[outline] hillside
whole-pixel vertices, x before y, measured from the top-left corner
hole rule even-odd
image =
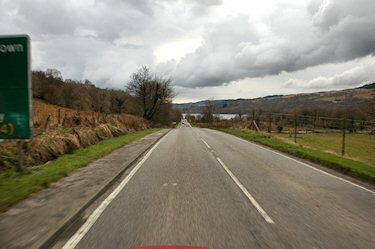
[[[346,108],[360,105],[375,98],[375,83],[365,85],[359,88],[334,91],[285,95],[276,95],[259,98],[250,99],[222,100],[215,100],[216,108],[216,112],[224,114],[229,113],[247,113],[252,109],[256,109],[260,108],[266,110],[287,110],[304,107],[337,108]],[[175,104],[175,107],[179,109],[184,113],[202,113],[204,108],[204,101],[193,103]]]

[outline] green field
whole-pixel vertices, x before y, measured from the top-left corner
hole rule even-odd
[[[47,164],[31,167],[25,167],[20,170],[12,169],[8,169],[0,174],[0,213],[8,207],[18,201],[27,197],[31,194],[49,186],[53,182],[67,175],[78,168],[88,165],[89,163],[106,155],[115,149],[142,137],[161,129],[155,128],[136,132],[122,136],[107,139],[101,141],[94,145],[81,149],[75,151],[71,154],[67,154],[58,158],[58,159]]]
[[[375,136],[364,134],[346,134],[345,145],[345,157],[364,162],[370,165],[375,166]],[[297,143],[305,147],[306,147],[323,151],[341,156],[342,137],[342,133],[333,133],[329,134],[298,134],[297,139]],[[272,134],[277,137],[281,137],[291,142],[295,141],[293,135],[285,134]]]

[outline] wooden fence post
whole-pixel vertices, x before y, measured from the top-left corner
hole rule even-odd
[[[315,129],[315,118],[316,118],[314,114],[312,117],[312,133],[314,133]]]
[[[255,127],[257,132],[260,132],[260,130],[258,126],[255,121],[254,119],[253,121],[254,127]]]
[[[346,128],[346,120],[344,117],[343,122],[342,137],[342,142],[341,155],[344,156],[345,154],[345,144]]]
[[[52,115],[48,114],[45,125],[45,129],[47,129],[49,121],[50,121],[51,116]]]
[[[296,110],[294,113],[294,143],[296,143],[297,137],[297,121]]]
[[[269,123],[268,132],[271,133],[272,129],[272,113],[269,113]]]

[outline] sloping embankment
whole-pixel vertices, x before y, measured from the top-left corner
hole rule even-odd
[[[152,127],[151,123],[139,117],[125,114],[105,114],[88,111],[77,111],[70,109],[47,104],[34,100],[33,103],[33,118],[34,122],[33,137],[29,142],[23,144],[23,150],[24,154],[23,163],[26,165],[36,165],[45,163],[71,151],[91,145],[108,138],[127,134],[135,131],[148,129]],[[0,170],[12,167],[17,164],[17,151],[15,142],[2,142],[0,148]]]

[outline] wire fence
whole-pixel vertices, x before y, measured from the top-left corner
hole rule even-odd
[[[374,136],[366,136],[367,141],[375,141],[375,127],[375,122],[366,120],[359,120],[348,118],[343,118],[329,117],[318,115],[305,115],[296,113],[285,113],[261,111],[261,112],[254,111],[244,115],[235,115],[229,120],[219,120],[218,116],[216,116],[216,123],[207,124],[203,124],[203,127],[215,126],[224,128],[231,127],[242,129],[250,129],[259,132],[266,132],[276,134],[289,134],[289,140],[291,137],[295,144],[304,137],[300,134],[334,134],[336,143],[335,141],[334,149],[343,156],[346,154],[347,145],[347,138],[348,134],[359,134],[374,135]],[[199,117],[197,117],[195,121],[199,122]],[[317,138],[323,141],[323,137]],[[375,146],[373,152],[375,155]],[[366,147],[366,144],[361,145]],[[336,150],[340,147],[339,151]]]
[[[355,134],[356,133],[375,135],[375,122],[364,120],[359,120],[344,118],[323,117],[318,115],[314,116],[285,113],[275,113],[270,112],[257,115],[247,116],[247,119],[251,121],[249,128],[254,128],[258,131],[266,131],[270,133],[274,132],[281,133],[288,133],[292,135],[295,143],[297,144],[298,134],[327,133],[341,133],[341,155],[344,156],[346,151],[346,139],[347,133]]]
[[[264,128],[268,131],[272,131],[276,128],[276,132],[281,132],[286,130],[289,131],[296,128],[297,132],[313,133],[317,133],[338,132],[344,130],[346,130],[351,133],[367,133],[373,131],[375,128],[375,122],[363,120],[358,120],[347,118],[338,118],[318,116],[319,115],[314,116],[302,115],[286,113],[279,113],[269,112],[257,115],[253,115],[247,116],[247,120],[254,121],[259,125],[257,126]]]

